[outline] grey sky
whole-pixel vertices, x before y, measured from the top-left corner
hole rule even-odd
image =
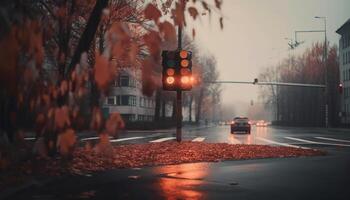
[[[298,39],[306,41],[303,45],[293,52],[288,51],[288,47],[286,37],[294,37],[294,30],[306,30],[323,29],[323,21],[319,19],[315,19],[314,16],[327,16],[327,34],[331,44],[338,44],[339,37],[335,32],[346,20],[350,18],[350,0],[224,0],[222,12],[225,17],[224,22],[224,30],[220,30],[217,17],[213,16],[210,22],[205,18],[195,24],[189,24],[188,29],[189,31],[194,25],[196,29],[196,40],[202,48],[212,53],[216,56],[221,80],[235,80],[250,81],[254,79],[264,67],[276,64],[281,59],[290,53],[299,54],[314,42],[323,40],[324,36],[320,33],[315,33],[298,35]],[[244,102],[257,101],[258,97],[258,87],[247,85],[224,85],[223,98],[223,103],[227,104]]]

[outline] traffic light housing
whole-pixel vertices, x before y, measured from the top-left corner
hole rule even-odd
[[[192,56],[192,52],[185,50],[181,50],[177,52],[179,64],[179,76],[180,78],[179,89],[184,90],[191,90],[192,88],[192,60],[191,62]]]
[[[184,50],[177,50],[175,51],[162,51],[162,62],[163,68],[162,77],[163,89],[168,91],[185,90],[192,90],[192,52]]]
[[[253,84],[257,84],[258,82],[258,78],[254,78]]]

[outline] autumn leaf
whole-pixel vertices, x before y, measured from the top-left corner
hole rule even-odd
[[[101,90],[105,90],[108,88],[109,84],[112,80],[114,77],[114,75],[116,72],[109,64],[108,58],[103,55],[98,54],[100,53],[96,53],[95,56],[96,61],[95,59],[94,73],[94,77],[97,85]]]
[[[92,113],[92,117],[90,125],[90,128],[93,130],[98,130],[102,127],[103,119],[102,113],[100,109],[101,108],[95,107],[94,106]]]
[[[198,12],[196,8],[194,7],[190,7],[188,8],[189,14],[193,17],[194,21],[198,15]]]
[[[56,108],[54,113],[55,125],[56,128],[61,129],[65,127],[70,125],[69,112],[68,107],[66,106],[61,106],[63,107]]]
[[[220,28],[223,29],[223,17],[220,17],[219,21],[220,23]]]
[[[215,4],[218,9],[221,9],[222,1],[223,0],[215,0]]]
[[[107,134],[112,135],[116,135],[119,129],[123,129],[125,126],[124,122],[122,118],[119,113],[111,113],[108,120],[106,122],[106,130]]]
[[[72,153],[73,149],[74,146],[76,142],[76,138],[75,131],[72,129],[68,129],[58,135],[57,144],[56,143],[57,148],[61,155],[68,155]]]
[[[147,46],[150,52],[151,56],[153,56],[156,61],[160,56],[160,48],[161,38],[159,36],[158,32],[154,31],[150,31],[149,33],[143,36],[143,40],[144,42]]]
[[[153,21],[158,22],[159,18],[161,17],[161,13],[158,8],[156,8],[153,4],[149,3],[146,7],[144,11],[144,14],[146,19],[155,20]]]
[[[184,13],[185,9],[186,1],[179,1],[181,2],[177,2],[175,6],[175,9],[172,9],[171,15],[172,13],[172,17],[174,20],[174,24],[180,26],[184,26],[182,25],[186,26],[185,16]]]
[[[204,9],[210,12],[210,10],[207,3],[204,1],[202,1],[202,5]]]
[[[100,132],[99,139],[100,137],[99,143],[95,146],[94,151],[99,154],[101,154],[105,156],[109,157],[113,156],[113,148],[111,144],[109,139],[109,135],[106,133],[102,132],[101,134]]]
[[[177,39],[176,31],[175,28],[170,22],[166,21],[164,22],[159,24],[159,30],[163,35],[163,39],[164,37],[165,42],[172,44],[172,43],[176,43]]]

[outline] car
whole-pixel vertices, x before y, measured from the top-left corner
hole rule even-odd
[[[265,127],[269,124],[263,120],[259,120],[256,124],[257,127]]]
[[[251,124],[250,120],[246,117],[236,117],[232,120],[231,125],[231,133],[235,133],[242,132],[249,134],[251,133]]]

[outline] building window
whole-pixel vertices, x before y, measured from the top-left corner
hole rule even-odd
[[[115,100],[115,96],[110,96],[112,97],[108,97],[107,100],[107,104],[111,105],[115,105],[116,104]]]
[[[120,95],[122,96],[118,96],[117,101],[118,101],[118,105],[125,106],[136,106],[137,104],[137,102],[136,104],[137,100],[136,96],[132,95]]]
[[[130,95],[129,98],[129,105],[134,106],[138,105],[137,104],[136,96],[132,95]]]
[[[129,76],[125,75],[121,75],[120,78],[120,86],[124,87],[128,87],[129,85]]]
[[[135,121],[136,119],[136,115],[134,114],[121,114],[121,118],[122,117],[124,121]]]

